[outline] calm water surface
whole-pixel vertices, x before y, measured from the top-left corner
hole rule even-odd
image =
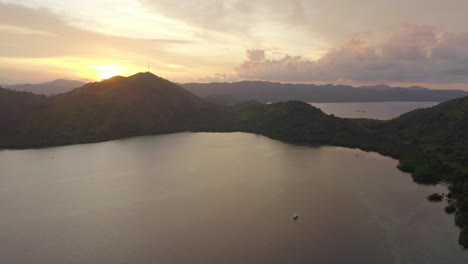
[[[453,224],[453,217],[442,212],[446,203],[429,203],[424,197],[436,191],[447,192],[444,186],[426,186],[414,184],[408,175],[396,170],[397,161],[377,154],[337,147],[322,147],[318,148],[294,146],[251,134],[182,133],[169,135],[144,137],[102,143],[35,150],[0,151],[0,263],[33,263],[44,264],[59,263],[102,264],[139,263],[311,263],[448,264],[467,263],[468,257],[457,244],[458,229]],[[291,218],[293,211],[301,216],[296,223]]]
[[[421,108],[428,108],[440,104],[437,102],[354,102],[350,103],[308,103],[319,108],[324,112],[328,114],[333,114],[339,117],[352,118],[365,118],[386,120],[394,118],[413,110]]]

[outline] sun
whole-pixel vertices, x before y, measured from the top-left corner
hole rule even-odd
[[[106,71],[99,72],[98,75],[100,79],[108,79],[112,77],[116,76],[120,74],[120,72],[115,70],[104,70]]]
[[[99,81],[105,80],[111,78],[115,76],[128,76],[136,73],[140,71],[138,67],[132,64],[119,62],[111,62],[95,61],[90,65],[83,68],[83,75],[90,79],[90,80]]]
[[[96,77],[97,77],[102,80],[111,78],[112,77],[119,75],[126,75],[131,71],[127,68],[119,65],[115,65],[111,64],[112,65],[102,65],[94,66],[90,67],[94,73]]]

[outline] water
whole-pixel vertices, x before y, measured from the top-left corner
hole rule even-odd
[[[421,108],[426,108],[434,106],[438,104],[438,102],[355,102],[351,103],[308,103],[319,108],[327,114],[333,114],[339,117],[350,118],[365,118],[386,120],[394,118],[413,110]]]
[[[142,137],[101,143],[34,150],[0,151],[0,263],[34,264],[65,263],[107,264],[124,263],[354,263],[404,264],[467,263],[468,257],[457,244],[458,230],[453,224],[454,218],[442,212],[446,203],[429,203],[424,197],[434,192],[448,192],[444,186],[424,186],[413,183],[409,175],[396,169],[397,161],[377,154],[337,147],[300,147],[245,133],[183,133],[159,136]],[[291,218],[295,211],[301,216],[296,222]]]

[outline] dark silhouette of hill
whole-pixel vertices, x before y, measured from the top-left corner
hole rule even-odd
[[[216,104],[228,106],[233,105],[241,103],[231,96],[225,95],[212,95],[202,98],[206,101]]]
[[[19,120],[10,128],[5,128],[3,134],[7,133],[8,140],[0,145],[7,146],[31,146],[54,145],[98,141],[138,135],[166,133],[186,130],[188,125],[196,122],[200,114],[212,106],[184,89],[166,80],[149,73],[140,73],[127,78],[118,76],[100,82],[90,83],[66,93],[46,98],[45,104],[39,105]]]
[[[468,96],[468,92],[460,90],[433,90],[415,86],[407,88],[394,88],[384,85],[356,87],[344,85],[285,84],[272,82],[258,81],[241,81],[243,82],[225,83],[191,83],[181,84],[182,87],[203,98],[208,96],[221,95],[228,96],[238,101],[255,100],[262,102],[274,102],[294,100],[309,102],[373,102],[396,101],[429,101],[440,102],[465,96]]]
[[[10,125],[14,122],[19,120],[31,112],[35,109],[47,104],[47,100],[45,96],[36,95],[31,93],[25,92],[17,92],[6,89],[0,87],[0,127],[5,127]]]
[[[67,92],[79,87],[85,84],[84,82],[73,80],[58,79],[53,81],[35,84],[29,84],[9,85],[5,87],[11,90],[31,92],[32,93],[42,95],[54,95]]]

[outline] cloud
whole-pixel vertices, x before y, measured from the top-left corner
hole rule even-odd
[[[263,50],[251,49],[253,50],[247,50],[246,53],[247,60],[254,63],[261,63],[265,62],[265,51]]]
[[[253,6],[251,2],[242,0],[238,1],[210,0],[173,1],[171,0],[141,0],[142,3],[151,8],[155,12],[170,18],[179,20],[191,25],[208,30],[223,32],[244,32],[249,30],[250,24],[253,20]]]
[[[89,56],[98,55],[100,56],[111,55],[115,56],[116,52],[123,51],[144,54],[164,54],[164,48],[169,45],[184,43],[183,41],[173,40],[151,39],[142,39],[122,37],[103,34],[83,29],[70,25],[66,19],[55,14],[47,9],[29,8],[14,4],[0,3],[0,33],[2,37],[0,44],[0,57],[28,57],[30,58],[64,56]]]
[[[292,0],[288,1],[280,0],[197,0],[183,1],[161,0],[141,0],[139,1],[157,13],[206,30],[235,33],[239,32],[257,35],[261,33],[256,29],[263,24],[268,24],[286,34],[292,30],[300,30],[306,34],[312,34],[328,39],[332,44],[343,40],[343,36],[351,32],[379,32],[398,23],[407,22],[418,24],[425,24],[440,25],[449,28],[453,31],[463,31],[468,23],[468,17],[464,14],[468,7],[468,1],[464,0],[410,0],[377,1],[371,0],[350,1],[346,0]]]
[[[437,35],[438,33],[433,26],[425,25],[404,25],[402,29],[398,32],[391,34],[385,39],[381,45],[381,49],[384,56],[397,59],[406,60],[420,60],[430,56],[429,52],[437,43]]]
[[[400,27],[398,31],[388,35],[378,44],[372,45],[356,36],[352,37],[339,47],[330,49],[317,60],[310,60],[297,56],[291,56],[287,55],[280,59],[267,59],[263,50],[246,50],[246,60],[235,69],[240,78],[285,81],[332,81],[343,79],[362,81],[370,81],[393,82],[397,81],[414,82],[430,82],[441,83],[468,82],[468,33],[450,33],[433,26],[408,24]]]

